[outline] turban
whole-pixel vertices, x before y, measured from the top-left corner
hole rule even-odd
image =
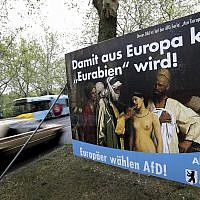
[[[162,68],[160,69],[159,69],[157,73],[157,77],[164,76],[169,82],[171,79],[171,74],[169,70],[168,69],[164,69]]]

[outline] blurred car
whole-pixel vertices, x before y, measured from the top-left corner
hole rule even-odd
[[[0,111],[0,119],[4,118],[3,117],[3,113],[4,112]]]
[[[10,154],[15,152],[19,150],[33,133],[36,128],[38,127],[39,123],[37,121],[29,119],[21,119],[12,118],[8,119],[0,120],[0,154]],[[57,138],[60,137],[63,131],[63,126],[59,125],[52,124],[50,125],[42,125],[35,134],[30,141],[26,148],[29,148],[38,144],[44,143]]]

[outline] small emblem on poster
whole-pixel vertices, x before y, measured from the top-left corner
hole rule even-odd
[[[197,184],[198,180],[198,172],[194,170],[186,169],[185,172],[185,176],[187,183],[191,184],[192,185]]]

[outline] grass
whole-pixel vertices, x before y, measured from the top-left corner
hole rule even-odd
[[[47,200],[87,200],[85,199],[94,200],[116,200],[120,199],[127,200],[150,200],[159,199],[166,200],[164,199],[197,200],[200,196],[200,190],[197,188],[145,175],[141,175],[121,169],[73,156],[71,145],[67,145],[56,150],[42,157],[34,162],[6,175],[0,183],[0,199],[3,200]]]

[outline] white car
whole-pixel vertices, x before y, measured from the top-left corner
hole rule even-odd
[[[32,134],[39,124],[39,122],[33,120],[27,119],[19,119],[12,118],[8,119],[0,120],[0,154],[4,153],[8,154],[13,153],[19,150]],[[35,134],[32,138],[27,146],[27,148],[50,140],[56,138],[62,134],[63,130],[63,126],[59,125],[54,125],[50,124],[52,125],[42,125]]]

